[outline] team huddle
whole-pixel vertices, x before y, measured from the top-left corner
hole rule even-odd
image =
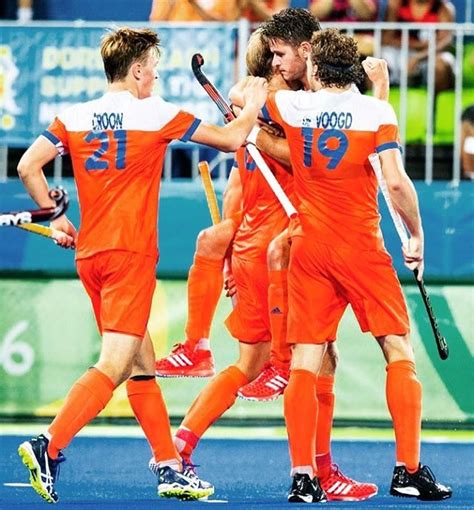
[[[361,64],[355,40],[334,30],[321,30],[318,21],[304,9],[285,9],[262,24],[250,39],[247,52],[248,78],[235,85],[230,94],[237,118],[225,126],[212,126],[152,94],[159,54],[159,37],[152,30],[122,28],[105,34],[100,49],[109,86],[102,98],[69,108],[59,116],[25,153],[17,169],[28,191],[41,208],[52,205],[42,167],[59,154],[71,154],[81,210],[79,234],[64,215],[51,224],[64,235],[57,242],[64,247],[76,247],[77,272],[91,300],[102,341],[99,361],[76,381],[48,431],[20,445],[19,454],[30,473],[31,486],[48,502],[58,502],[55,484],[63,452],[75,435],[107,405],[115,388],[125,381],[130,405],[151,447],[150,470],[157,475],[159,496],[201,500],[215,493],[212,484],[199,478],[191,457],[205,431],[240,397],[260,402],[283,396],[291,462],[289,502],[362,501],[377,494],[377,486],[348,478],[332,460],[330,445],[335,398],[334,381],[338,358],[336,343],[337,327],[349,303],[363,331],[370,332],[379,344],[387,364],[386,397],[396,436],[396,459],[390,491],[391,495],[432,501],[451,497],[451,489],[437,482],[429,467],[420,463],[421,385],[417,378],[406,303],[380,231],[377,198],[378,183],[367,157],[377,152],[392,202],[412,235],[403,250],[405,265],[423,275],[423,232],[416,193],[401,160],[396,116],[388,103],[388,75],[385,62],[370,57]],[[188,317],[185,340],[163,359],[156,360],[147,327],[156,280],[158,195],[163,162],[168,143],[176,139],[202,143],[236,155],[224,197],[223,221],[200,233],[188,281]],[[195,399],[173,438],[166,407],[155,377],[208,377],[216,374],[209,339],[214,313],[223,287],[234,302],[225,326],[239,343],[239,360],[216,375]],[[256,145],[272,172],[299,213],[290,221],[255,163],[245,143]],[[366,75],[373,83],[374,97],[362,96],[355,87]]]

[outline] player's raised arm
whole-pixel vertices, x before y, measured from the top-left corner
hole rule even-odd
[[[225,152],[232,152],[237,150],[245,141],[256,121],[259,113],[265,102],[267,95],[267,81],[262,78],[249,78],[245,86],[243,93],[245,104],[238,118],[223,127],[201,124],[192,135],[191,140],[195,142],[212,146]]]
[[[384,59],[380,59],[372,57],[367,57],[362,63],[365,72],[373,84],[374,97],[387,102],[389,98],[389,89],[390,85],[389,80],[389,75],[387,63]]]

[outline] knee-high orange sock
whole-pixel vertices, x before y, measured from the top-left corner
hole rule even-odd
[[[421,385],[416,376],[415,363],[407,360],[402,360],[387,364],[386,396],[388,407],[393,420],[396,442],[396,458],[397,462],[405,464],[409,472],[414,472],[418,469],[420,458],[421,405],[422,393]]]
[[[318,473],[315,461],[315,451],[318,408],[318,401],[316,395],[316,375],[309,371],[298,369],[290,372],[289,383],[284,393],[284,412],[288,436],[292,469],[291,474],[300,473],[307,473],[311,478]]]
[[[150,378],[137,378],[126,380],[127,392],[128,398],[135,416],[143,431],[149,443],[155,459],[158,462],[174,460],[180,459],[175,447],[172,439],[168,414],[162,395],[160,387],[156,384],[154,375]]]
[[[248,379],[242,371],[235,366],[230,366],[218,374],[201,392],[195,400],[186,415],[175,438],[175,443],[179,452],[185,456],[189,457],[197,444],[198,440],[211,425],[235,402],[239,388],[248,383]],[[183,430],[192,431],[192,437],[187,433],[183,440],[183,434],[179,433]]]
[[[270,319],[271,332],[272,336],[270,361],[275,365],[288,369],[291,358],[291,352],[290,345],[286,343],[287,337],[286,333],[287,325],[288,299],[287,282],[287,270],[272,270],[268,272],[269,277],[268,300]]]
[[[331,453],[330,449],[331,443],[331,435],[333,420],[335,399],[334,388],[334,376],[318,376],[316,384],[316,393],[318,401],[318,418],[317,422],[316,451],[316,462],[318,470],[318,476],[322,479],[326,478],[331,473]]]
[[[105,374],[96,368],[91,368],[82,376],[78,379],[69,392],[61,409],[53,421],[48,430],[51,437],[48,448],[48,454],[52,459],[56,458],[60,450],[67,447],[70,442],[73,438],[84,426],[95,418],[111,399],[115,385],[113,381]]]
[[[194,262],[189,271],[187,288],[188,290],[188,316],[186,328],[186,344],[194,348],[201,338],[209,338],[211,325],[217,304],[223,288],[223,267],[224,263],[222,259],[213,259],[199,255],[195,255]]]

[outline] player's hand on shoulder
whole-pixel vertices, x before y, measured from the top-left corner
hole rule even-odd
[[[59,246],[63,248],[69,249],[75,249],[76,245],[77,236],[77,232],[74,226],[68,219],[64,214],[58,218],[52,221],[50,225],[55,231],[53,235],[53,239],[55,243]]]
[[[268,90],[268,83],[266,79],[258,77],[249,77],[246,85],[243,91],[244,100],[246,105],[251,105],[256,107],[259,109],[263,107],[267,98]]]
[[[377,84],[389,82],[389,75],[387,63],[384,59],[381,59],[373,57],[367,57],[362,63],[364,70],[371,81],[375,84]]]
[[[423,251],[423,240],[417,236],[411,236],[406,246],[403,246],[402,249],[404,259],[406,267],[413,271],[416,269],[418,270],[418,278],[420,281],[423,275],[424,268]]]

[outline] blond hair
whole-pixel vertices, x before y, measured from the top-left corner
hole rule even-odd
[[[101,42],[101,54],[107,79],[111,83],[117,81],[123,80],[127,75],[131,65],[136,62],[145,62],[149,55],[150,49],[154,48],[159,56],[159,44],[160,40],[156,32],[148,28],[136,29],[122,27],[109,32],[104,35]]]
[[[246,56],[246,63],[248,75],[270,79],[273,73],[272,64],[273,56],[269,48],[268,42],[264,37],[260,29],[257,29],[250,37],[248,44]]]

